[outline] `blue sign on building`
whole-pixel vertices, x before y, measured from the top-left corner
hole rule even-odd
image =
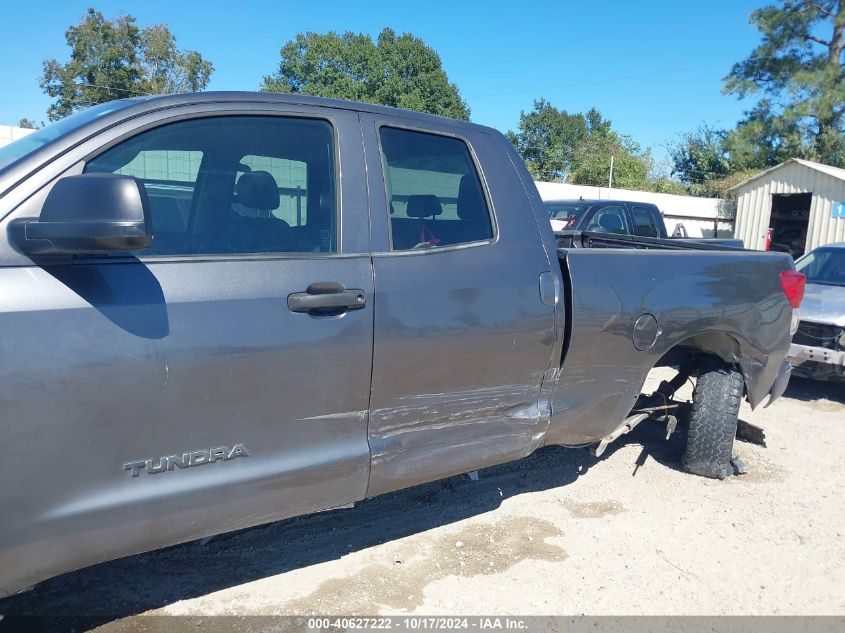
[[[832,204],[832,209],[831,213],[833,218],[841,218],[845,219],[845,202],[838,201],[834,201]]]

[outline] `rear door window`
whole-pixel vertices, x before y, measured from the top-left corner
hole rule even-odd
[[[456,138],[395,128],[383,127],[380,132],[390,217],[392,250],[406,250],[447,246],[493,239],[493,228],[490,213],[478,174],[466,143]]]

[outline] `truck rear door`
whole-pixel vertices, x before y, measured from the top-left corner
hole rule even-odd
[[[362,114],[371,202],[372,242],[376,292],[374,358],[369,433],[372,461],[368,496],[518,457],[534,447],[546,418],[537,407],[542,378],[549,365],[554,336],[554,305],[540,300],[540,276],[550,269],[524,189],[500,144],[484,133],[467,133],[467,126],[455,126],[455,131],[426,130],[410,117],[407,124]],[[487,152],[496,159],[486,163],[478,158]]]

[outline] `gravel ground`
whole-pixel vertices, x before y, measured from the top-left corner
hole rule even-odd
[[[845,386],[794,379],[784,398],[772,407],[752,412],[744,404],[740,418],[765,429],[767,447],[737,441],[735,451],[751,468],[748,474],[716,482],[682,473],[679,460],[685,440],[683,426],[666,442],[662,426],[643,424],[596,459],[585,450],[546,448],[520,462],[481,471],[478,482],[462,476],[365,501],[352,509],[327,512],[105,564],[42,583],[32,591],[0,602],[0,614],[85,614],[93,618],[78,620],[76,630],[129,631],[145,628],[139,615],[372,614],[845,614],[845,447],[841,441],[845,415]]]

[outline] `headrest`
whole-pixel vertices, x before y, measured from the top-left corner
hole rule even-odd
[[[609,232],[619,232],[623,230],[623,224],[622,219],[617,214],[607,213],[600,217],[599,224],[602,228]]]
[[[425,195],[412,195],[408,197],[406,212],[408,217],[419,218],[438,216],[442,214],[443,210],[438,198],[435,195],[427,194]]]
[[[457,214],[460,219],[464,220],[477,221],[487,213],[486,205],[479,185],[477,179],[474,175],[467,174],[463,176],[460,181],[457,203]]]
[[[280,196],[278,186],[273,176],[265,171],[255,171],[245,173],[238,179],[236,187],[236,201],[248,208],[262,210],[273,210],[278,208],[280,204]]]

